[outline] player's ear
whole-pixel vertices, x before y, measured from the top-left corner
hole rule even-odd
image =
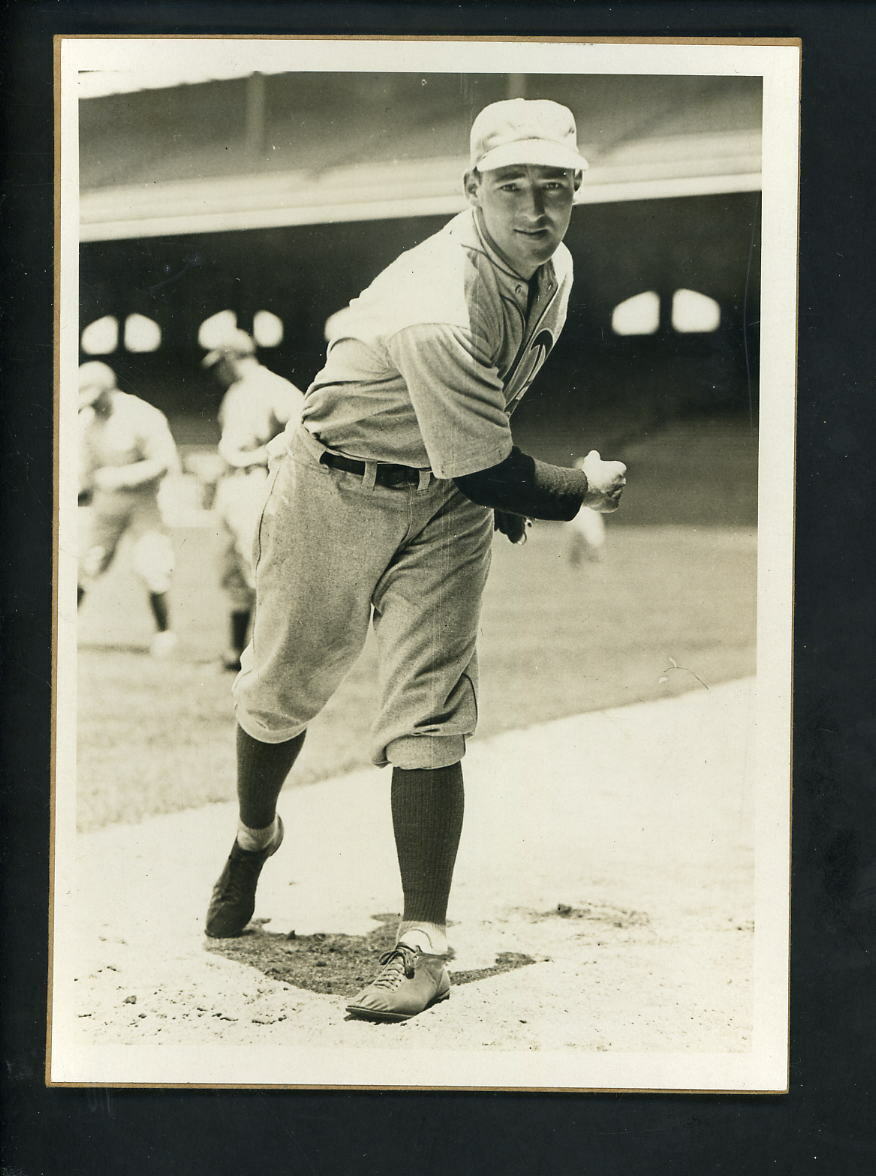
[[[573,177],[573,189],[576,193],[579,189],[582,181],[583,174],[584,173],[580,170],[574,172]]]
[[[464,191],[469,204],[475,207],[479,207],[480,203],[479,199],[481,178],[477,168],[466,172],[464,176]]]

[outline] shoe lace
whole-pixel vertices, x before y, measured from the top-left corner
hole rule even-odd
[[[392,989],[396,987],[406,978],[413,978],[415,974],[415,966],[416,952],[406,945],[401,944],[382,955],[379,961],[383,969],[374,982],[374,986]]]
[[[253,867],[257,867],[261,864],[255,854],[250,857],[240,857],[233,858],[231,867],[228,871],[220,891],[220,897],[222,901],[236,901],[244,897],[252,885]]]

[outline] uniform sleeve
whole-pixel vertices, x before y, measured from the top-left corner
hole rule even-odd
[[[289,381],[283,380],[280,384],[274,397],[273,408],[273,415],[280,426],[284,427],[291,422],[300,420],[304,401],[304,394],[300,389]]]
[[[500,464],[490,469],[455,479],[457,487],[471,500],[481,505],[535,519],[569,521],[576,516],[588,492],[588,480],[582,470],[561,467],[538,461],[514,447],[510,456]]]
[[[141,434],[141,448],[143,461],[152,462],[161,467],[161,475],[178,472],[180,465],[178,453],[167,419],[156,409],[147,419]]]
[[[387,347],[390,357],[406,384],[432,470],[438,478],[454,478],[494,466],[509,455],[512,444],[502,382],[481,341],[465,327],[440,324],[419,324],[401,329],[388,340]]]
[[[255,450],[260,449],[263,443],[255,434],[252,421],[253,407],[248,401],[243,389],[238,385],[230,386],[223,399],[219,413],[221,436],[218,447],[220,455],[232,467],[246,466],[253,463]]]

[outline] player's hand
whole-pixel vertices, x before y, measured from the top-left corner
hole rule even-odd
[[[96,489],[106,492],[118,490],[125,486],[125,475],[123,467],[113,467],[100,467],[94,471],[93,482]]]
[[[620,461],[603,460],[597,450],[592,450],[576,464],[586,474],[589,489],[582,504],[600,513],[610,513],[617,510],[623,490],[626,484],[626,465]]]
[[[282,460],[288,448],[288,439],[284,430],[276,436],[264,446],[267,460],[267,465],[269,472],[273,472]]]
[[[514,544],[526,543],[527,528],[532,526],[532,521],[524,516],[494,509],[494,530],[503,534]]]

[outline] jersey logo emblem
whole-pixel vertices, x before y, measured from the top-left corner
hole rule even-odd
[[[508,374],[505,387],[508,400],[506,406],[510,411],[523,396],[547,358],[554,345],[555,339],[549,330],[543,328],[532,340],[527,348],[521,352]]]

